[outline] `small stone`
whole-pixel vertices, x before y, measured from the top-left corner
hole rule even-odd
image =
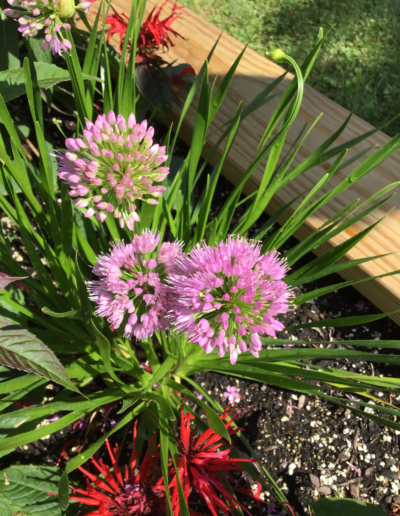
[[[289,417],[285,416],[284,415],[281,419],[282,422],[286,422],[290,420]]]
[[[392,496],[388,495],[390,496],[386,496],[383,501],[385,502],[383,503],[391,504],[392,502]]]
[[[392,471],[389,469],[385,469],[381,472],[384,477],[393,480],[397,480],[398,478],[398,472],[396,471]]]
[[[299,398],[298,403],[298,408],[301,409],[304,407],[306,399],[305,395],[301,395]]]
[[[372,476],[374,469],[373,467],[370,467],[365,470],[364,475],[365,477],[369,477]]]

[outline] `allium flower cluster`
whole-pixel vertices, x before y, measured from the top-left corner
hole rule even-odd
[[[154,187],[153,182],[162,182],[169,173],[169,167],[161,166],[169,157],[165,154],[165,148],[153,143],[154,127],[147,127],[146,119],[138,125],[133,112],[126,121],[122,115],[110,111],[107,115],[99,115],[94,124],[87,120],[83,138],[68,138],[65,143],[68,150],[58,155],[59,165],[59,177],[64,180],[70,189],[69,195],[74,198],[74,204],[81,208],[86,208],[85,217],[95,216],[100,222],[104,222],[110,213],[118,220],[121,227],[127,226],[131,231],[135,221],[140,220],[136,211],[135,200],[139,199],[150,204],[159,204],[155,198],[161,197],[165,187],[160,185]]]
[[[71,47],[71,43],[61,35],[61,29],[70,30],[72,26],[64,20],[73,17],[76,8],[86,12],[91,5],[91,1],[84,1],[75,6],[74,0],[6,0],[10,5],[19,9],[5,9],[4,12],[8,17],[17,18],[20,25],[18,30],[25,37],[34,37],[41,29],[45,28],[45,40],[40,48],[43,50],[49,47],[53,55],[57,54],[62,55],[63,52],[68,52]]]
[[[100,279],[88,283],[91,298],[97,305],[96,315],[106,318],[113,330],[119,328],[125,319],[125,334],[128,338],[133,335],[140,340],[149,338],[156,331],[166,330],[170,324],[167,315],[169,309],[168,288],[165,282],[166,271],[175,269],[173,263],[181,253],[179,243],[165,243],[161,245],[157,255],[157,259],[151,258],[150,254],[158,245],[160,236],[150,232],[144,232],[140,235],[135,235],[133,240],[130,244],[121,243],[113,246],[110,254],[100,255],[93,271]]]
[[[217,345],[219,357],[223,357],[228,349],[232,365],[236,363],[238,355],[248,349],[257,358],[262,347],[260,335],[275,336],[275,331],[281,331],[285,326],[274,318],[278,313],[288,313],[291,294],[283,280],[287,270],[285,262],[279,258],[277,252],[271,252],[261,256],[261,247],[259,243],[235,236],[230,236],[226,242],[221,242],[218,246],[198,245],[186,256],[178,261],[179,272],[171,275],[169,279],[175,299],[173,309],[170,314],[171,320],[177,330],[188,335],[189,341],[199,344],[207,353],[211,353]]]

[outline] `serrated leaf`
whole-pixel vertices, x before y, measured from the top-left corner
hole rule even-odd
[[[25,93],[25,87],[24,72],[23,68],[14,68],[0,72],[0,93],[5,101],[7,102]],[[34,64],[40,89],[46,89],[55,85],[61,82],[71,80],[69,72],[55,65],[44,62],[35,62]],[[98,78],[83,74],[83,79],[100,80]]]
[[[0,472],[0,511],[2,516],[11,516],[15,514],[22,514],[25,516],[37,516],[41,514],[48,516],[61,516],[61,512],[57,496],[52,496],[46,493],[57,493],[57,483],[60,476],[59,469],[54,467],[43,467],[28,465],[30,466],[12,466]]]
[[[387,513],[378,507],[359,500],[336,498],[323,498],[315,502],[309,504],[314,512],[314,516],[336,516],[339,514],[342,516],[385,516]]]
[[[1,291],[11,283],[15,282],[16,281],[24,280],[24,279],[28,278],[28,276],[24,277],[15,277],[7,276],[4,276],[0,277],[0,291]]]
[[[42,342],[35,336],[28,331],[0,316],[0,363],[3,365],[47,378],[73,391],[80,393],[79,389],[75,386],[69,378],[64,367],[53,352]]]

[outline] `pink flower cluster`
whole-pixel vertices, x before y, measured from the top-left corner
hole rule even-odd
[[[49,47],[53,55],[57,54],[61,55],[71,49],[71,43],[61,35],[61,29],[70,30],[72,26],[64,20],[70,18],[75,14],[75,9],[79,9],[86,13],[92,3],[89,1],[84,1],[76,6],[74,0],[6,0],[13,7],[17,7],[17,9],[4,9],[4,14],[9,17],[18,19],[20,26],[18,30],[25,37],[35,37],[39,30],[45,28],[45,40],[40,48],[43,50]]]
[[[119,328],[125,319],[125,335],[130,338],[133,334],[139,340],[147,339],[156,331],[166,330],[170,325],[167,315],[169,308],[168,289],[165,282],[166,270],[174,270],[174,263],[178,257],[182,255],[180,243],[163,243],[160,247],[156,259],[151,257],[151,253],[155,250],[159,242],[160,236],[151,232],[144,232],[140,235],[135,235],[133,240],[130,244],[121,243],[113,246],[110,254],[100,255],[93,271],[100,279],[89,283],[90,298],[97,304],[96,316],[106,317],[113,330]]]
[[[257,358],[262,347],[260,335],[275,336],[275,331],[281,331],[285,326],[274,318],[278,313],[288,313],[291,294],[283,280],[287,270],[285,262],[278,258],[276,251],[260,256],[261,248],[260,243],[249,241],[240,237],[230,236],[226,243],[222,242],[215,247],[197,245],[190,253],[179,260],[177,273],[170,274],[169,279],[174,301],[170,318],[177,331],[187,334],[189,341],[199,344],[207,353],[211,353],[217,345],[219,357],[223,357],[228,349],[232,365],[236,363],[238,355],[248,349]]]
[[[118,220],[121,227],[127,226],[132,231],[134,222],[139,221],[139,217],[136,211],[135,200],[139,199],[150,204],[158,204],[156,198],[161,197],[166,186],[154,186],[153,182],[162,182],[169,173],[169,167],[161,166],[167,159],[165,148],[153,143],[154,127],[147,127],[147,120],[138,124],[133,113],[127,119],[111,111],[106,115],[99,115],[94,123],[87,120],[83,138],[69,138],[65,141],[68,151],[59,154],[59,177],[64,180],[70,189],[70,196],[74,198],[74,205],[85,209],[85,217],[95,216],[100,222],[104,222],[110,212]]]
[[[200,345],[209,354],[217,347],[219,356],[223,357],[228,349],[231,363],[235,364],[239,354],[248,350],[257,358],[262,347],[261,335],[275,336],[275,332],[283,330],[285,326],[274,317],[290,310],[291,292],[282,280],[286,274],[287,265],[274,251],[261,256],[261,244],[241,237],[231,236],[216,246],[198,245],[187,255],[181,251],[182,244],[163,242],[155,254],[160,236],[151,232],[142,232],[141,236],[135,235],[131,243],[114,245],[110,254],[100,256],[93,270],[100,279],[89,283],[90,298],[98,304],[96,314],[106,318],[113,329],[118,329],[124,321],[126,337],[133,335],[139,340],[151,337],[154,331],[161,331],[170,328],[186,335],[189,341]]]

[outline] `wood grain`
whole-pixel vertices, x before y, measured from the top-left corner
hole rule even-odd
[[[187,62],[198,72],[215,42],[221,34],[220,40],[209,65],[211,81],[216,75],[219,83],[244,47],[239,41],[218,29],[201,17],[185,9],[189,15],[174,22],[174,27],[185,39],[175,39],[176,44],[164,57],[169,61]],[[380,208],[315,251],[319,254],[341,243],[378,220],[393,208],[384,221],[347,254],[347,259],[356,259],[368,256],[400,251],[400,197],[396,195]],[[306,86],[302,105],[297,118],[288,134],[283,154],[289,149],[305,123],[310,124],[323,112],[323,117],[306,140],[294,161],[294,166],[298,165],[340,127],[349,112],[309,86]],[[229,91],[213,123],[214,129],[233,116],[240,101],[244,101],[244,107],[271,82],[283,73],[283,69],[256,52],[247,48],[237,70]],[[366,177],[341,194],[312,217],[301,227],[296,236],[302,239],[356,197],[362,201],[383,187],[400,179],[400,151],[380,165]],[[224,176],[235,184],[242,177],[256,151],[260,139],[279,98],[275,99],[256,112],[250,115],[242,122],[233,147],[223,167]],[[363,283],[355,287],[380,309],[387,312],[400,309],[400,275]],[[329,163],[325,163],[301,175],[277,193],[266,210],[271,214],[302,192],[307,191],[325,174]],[[400,254],[396,254],[344,271],[342,275],[347,280],[369,277],[400,269]],[[371,125],[354,115],[335,145],[341,144],[372,129]],[[379,132],[349,150],[346,160],[372,145],[380,147],[390,139],[383,132]],[[185,142],[190,143],[196,110],[196,100],[189,109],[180,135]],[[265,163],[259,166],[245,187],[245,193],[250,193],[259,187]],[[349,167],[336,174],[324,191],[338,184],[361,161],[357,161]],[[118,12],[130,13],[130,0],[113,0],[113,5]],[[284,92],[292,77],[289,73],[277,88],[275,92]],[[180,112],[176,105],[166,121],[176,121]],[[216,143],[220,134],[216,133],[205,150],[204,155],[208,153],[210,146]],[[147,0],[147,12],[158,3],[154,0]],[[173,2],[169,1],[165,9],[166,15],[170,12]],[[219,149],[212,161],[216,163],[223,149]],[[400,324],[400,314],[394,314],[392,318]]]

